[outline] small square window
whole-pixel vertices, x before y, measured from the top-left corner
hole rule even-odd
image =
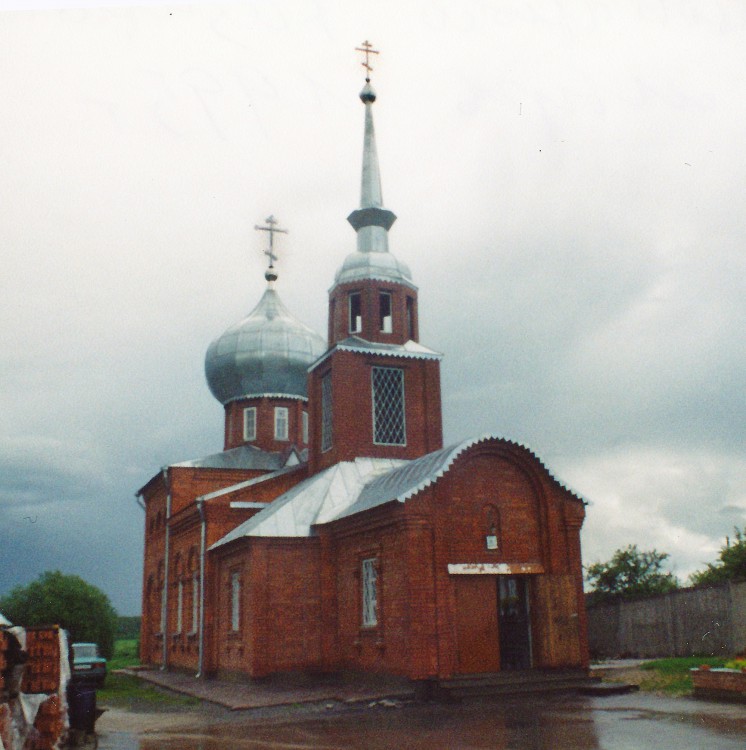
[[[275,440],[288,440],[288,407],[275,407],[274,416],[275,414]]]
[[[243,409],[243,439],[248,442],[256,440],[256,429],[257,425],[256,412],[256,407],[251,407]]]

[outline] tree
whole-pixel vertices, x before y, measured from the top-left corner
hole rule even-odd
[[[691,574],[691,580],[694,585],[710,585],[736,579],[746,579],[746,528],[742,529],[735,527],[734,532],[735,542],[726,536],[726,543],[720,550],[717,562],[707,564],[706,569]]]
[[[114,636],[117,625],[117,615],[108,598],[102,591],[75,575],[65,575],[58,571],[48,571],[26,586],[18,586],[0,599],[0,611],[14,624],[25,626],[57,624],[68,631],[71,642],[96,642],[103,656],[110,658],[113,653]]]
[[[649,551],[638,550],[637,545],[630,545],[625,548],[616,550],[611,559],[606,563],[598,562],[586,567],[586,579],[592,587],[589,597],[592,604],[617,598],[631,598],[668,592],[679,588],[679,582],[673,574],[663,569],[663,564],[670,556],[666,553],[661,553],[655,550]]]

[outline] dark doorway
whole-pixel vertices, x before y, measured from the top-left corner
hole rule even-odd
[[[529,669],[531,665],[530,624],[528,602],[528,579],[523,576],[507,576],[499,575],[498,580],[500,659],[500,670],[514,670]]]

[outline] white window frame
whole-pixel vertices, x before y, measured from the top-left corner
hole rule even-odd
[[[280,440],[285,441],[289,439],[289,411],[288,407],[275,407],[274,412],[274,434],[275,440]]]
[[[362,625],[365,628],[370,628],[378,626],[378,561],[376,557],[363,559],[361,563]]]
[[[243,411],[243,440],[249,442],[256,440],[257,432],[257,407],[246,407]]]
[[[235,571],[231,573],[231,631],[235,633],[240,630],[240,598],[241,588],[240,573]]]
[[[303,444],[308,444],[309,440],[309,429],[308,412],[304,410],[302,413],[302,440]]]

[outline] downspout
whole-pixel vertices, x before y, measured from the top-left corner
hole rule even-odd
[[[165,467],[162,471],[165,485],[168,491],[166,502],[165,543],[164,560],[164,585],[161,609],[163,628],[162,636],[163,638],[163,646],[161,672],[167,669],[168,650],[168,609],[167,605],[168,599],[169,573],[169,554],[170,532],[171,496],[168,480],[168,471]]]
[[[198,661],[198,671],[195,678],[201,678],[203,673],[204,657],[204,614],[205,592],[205,579],[204,581],[205,567],[206,535],[206,518],[204,506],[204,499],[200,497],[196,500],[201,522],[200,549],[200,557],[199,561],[200,569],[200,587],[199,594],[200,598],[199,609]]]

